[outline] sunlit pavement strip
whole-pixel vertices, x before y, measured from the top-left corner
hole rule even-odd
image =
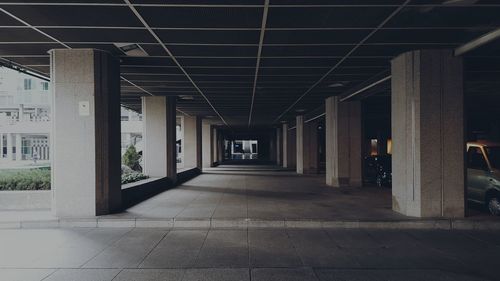
[[[496,231],[394,230],[360,229],[266,229],[172,230],[156,228],[61,228],[57,229],[0,229],[0,280],[16,281],[45,280],[83,281],[136,280],[360,280],[498,280],[496,270],[500,256],[500,237]]]

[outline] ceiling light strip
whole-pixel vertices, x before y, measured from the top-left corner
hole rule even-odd
[[[192,84],[200,94],[207,102],[209,105],[219,117],[223,122],[224,124],[228,125],[226,121],[213,105],[208,98],[197,85],[187,72],[177,60],[176,58],[159,37],[151,28],[149,25],[136,9],[130,2],[129,0],[124,0],[124,1],[136,16],[146,28],[149,32],[158,42],[167,53],[174,62],[185,75]]]
[[[257,57],[253,85],[252,96],[249,115],[248,122],[248,126],[252,125],[251,124],[254,104],[256,89],[258,78],[262,51],[263,43],[265,35],[267,21],[269,5],[269,0],[265,0],[265,4],[264,6],[262,19],[260,36],[259,41]]]
[[[328,71],[316,82],[309,88],[293,103],[272,122],[275,123],[278,121],[310,92],[318,85],[335,70],[347,59],[360,47],[374,34],[380,29],[390,20],[397,14],[407,5],[409,4],[410,0],[407,0],[402,4],[387,17],[374,29],[357,44],[336,64]]]

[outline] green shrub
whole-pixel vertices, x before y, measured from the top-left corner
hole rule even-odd
[[[125,153],[122,158],[123,164],[131,168],[132,170],[137,171],[141,171],[142,169],[140,165],[140,159],[141,157],[137,151],[134,145],[129,145]]]
[[[51,175],[50,168],[44,168],[42,169],[29,169],[7,170],[0,170],[0,190],[51,190]]]
[[[121,179],[121,183],[124,184],[135,182],[141,180],[146,179],[149,177],[139,172],[134,172],[130,173],[122,174]]]

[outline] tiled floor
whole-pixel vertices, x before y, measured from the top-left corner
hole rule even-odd
[[[324,175],[298,175],[291,171],[278,170],[271,166],[222,166],[218,168],[205,170],[205,173],[173,189],[162,193],[129,209],[118,216],[123,217],[155,218],[200,219],[226,219],[243,218],[272,220],[273,219],[327,219],[331,220],[354,219],[374,219],[385,220],[406,218],[396,213],[391,210],[391,194],[390,189],[373,187],[336,189],[324,185]]]
[[[498,261],[500,257],[500,234],[493,232],[424,231],[410,230],[405,231],[373,230],[289,230],[284,229],[264,230],[190,230],[91,228],[87,229],[34,229],[0,230],[0,280],[12,281],[49,280],[73,281],[146,280],[322,280],[451,280],[498,280]]]

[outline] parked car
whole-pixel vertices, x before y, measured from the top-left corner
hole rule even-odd
[[[500,143],[484,142],[471,142],[467,144],[467,199],[472,202],[483,204],[489,211],[492,215],[500,215]]]
[[[370,156],[365,158],[365,167],[364,172],[365,174],[364,178],[366,182],[373,183],[380,187],[390,187],[392,183],[392,170],[391,155],[382,155],[380,156]]]

